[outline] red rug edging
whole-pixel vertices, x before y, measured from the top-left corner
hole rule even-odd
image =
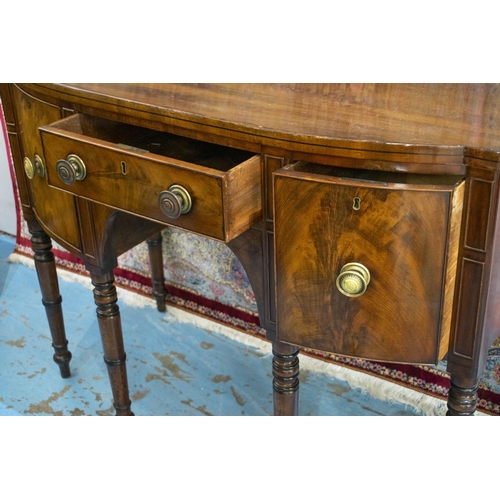
[[[14,199],[16,214],[16,221],[17,235],[20,235],[21,221],[20,202],[18,194],[18,191],[13,161],[8,134],[3,107],[0,100],[0,123],[6,147],[7,159],[11,181],[14,195]]]

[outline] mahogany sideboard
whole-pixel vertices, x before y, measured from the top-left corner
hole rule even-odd
[[[149,240],[154,289],[160,308],[164,307],[159,231],[167,224],[227,243],[244,266],[256,297],[260,322],[273,346],[274,415],[295,415],[298,410],[298,347],[388,362],[434,364],[446,357],[451,380],[447,415],[474,415],[478,384],[488,349],[500,332],[500,236],[499,232],[500,86],[495,84],[2,84],[0,88],[23,211],[31,233],[37,272],[61,375],[68,378],[71,355],[66,338],[51,239],[83,260],[91,276],[101,337],[117,415],[132,415],[121,326],[113,273],[119,255],[145,239]]]

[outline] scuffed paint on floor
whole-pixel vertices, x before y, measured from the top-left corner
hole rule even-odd
[[[170,415],[189,416],[232,415],[272,415],[272,401],[271,354],[251,345],[246,345],[218,333],[177,320],[175,314],[157,312],[153,307],[133,308],[120,302],[132,409],[136,415]],[[67,379],[60,378],[58,366],[52,361],[53,353],[49,331],[34,270],[22,265],[5,262],[13,248],[13,240],[0,235],[0,415],[52,415],[56,416],[113,415],[112,396],[101,346],[92,294],[85,286],[60,280],[60,285],[69,347],[73,355],[71,363],[72,376]],[[330,375],[302,370],[300,376],[300,415],[417,415],[414,410],[401,404],[376,400]]]

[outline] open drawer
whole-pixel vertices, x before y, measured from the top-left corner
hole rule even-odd
[[[277,336],[280,341],[327,352],[376,360],[413,363],[437,363],[448,351],[464,188],[463,178],[453,176],[428,176],[337,168],[299,162],[274,172],[275,234],[275,261],[277,296]]]
[[[262,218],[260,157],[244,151],[190,139],[83,114],[77,114],[40,128],[44,151],[49,185],[79,196],[128,212],[227,242],[236,237]]]

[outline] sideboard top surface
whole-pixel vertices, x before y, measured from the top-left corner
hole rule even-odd
[[[86,105],[130,115],[147,112],[156,120],[168,118],[225,131],[238,131],[263,141],[284,141],[356,149],[431,154],[460,155],[466,147],[474,157],[481,151],[496,160],[500,149],[500,84],[262,84],[175,84],[73,83],[69,84],[32,84],[24,86],[44,93],[48,92],[68,101],[78,100]]]

